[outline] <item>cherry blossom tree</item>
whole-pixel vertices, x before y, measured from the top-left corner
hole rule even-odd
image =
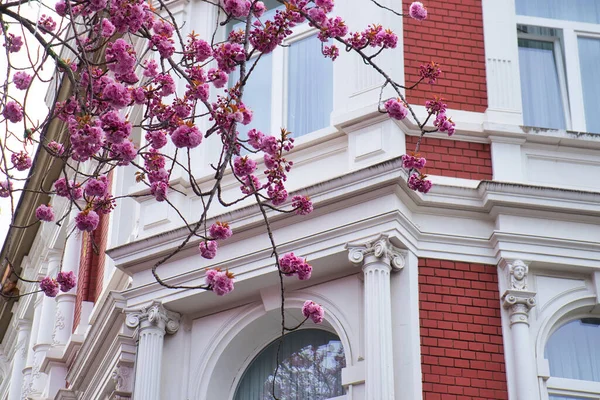
[[[353,52],[383,77],[378,111],[396,120],[412,119],[422,134],[438,131],[453,135],[454,125],[441,98],[426,101],[427,117],[421,121],[405,99],[405,92],[423,84],[434,85],[442,72],[435,62],[420,66],[420,80],[402,86],[379,65],[379,54],[393,51],[399,42],[397,34],[376,23],[351,31],[342,18],[335,15],[334,0],[278,0],[283,6],[265,18],[266,7],[260,0],[204,0],[218,10],[217,30],[232,22],[241,23],[245,28],[231,31],[224,41],[216,41],[216,30],[210,37],[201,37],[193,32],[185,37],[164,0],[148,3],[143,0],[61,0],[49,7],[36,20],[20,12],[28,0],[0,2],[0,18],[7,71],[5,83],[0,89],[0,120],[5,132],[0,144],[0,196],[12,199],[12,215],[16,197],[23,191],[44,191],[28,183],[31,175],[23,176],[32,166],[33,151],[43,151],[60,161],[62,175],[52,183],[52,194],[65,199],[71,204],[65,215],[57,215],[51,205],[39,204],[35,213],[38,222],[61,224],[72,210],[76,210],[75,229],[93,233],[98,227],[101,215],[110,214],[124,196],[114,196],[110,191],[112,171],[128,166],[137,168],[136,182],[147,187],[147,195],[174,208],[189,232],[177,248],[154,264],[152,271],[157,282],[167,288],[209,290],[222,297],[234,289],[234,275],[218,268],[207,270],[204,284],[193,286],[168,284],[160,274],[160,267],[192,241],[198,241],[198,259],[214,259],[221,243],[234,234],[225,220],[208,226],[208,211],[217,204],[225,209],[251,198],[261,212],[281,287],[281,341],[286,333],[300,327],[287,327],[284,312],[286,279],[309,280],[313,268],[304,257],[292,253],[280,254],[268,217],[274,212],[307,215],[314,209],[309,197],[297,195],[290,198],[285,186],[293,163],[285,157],[294,146],[293,134],[283,127],[280,132],[262,132],[253,128],[253,110],[244,104],[244,92],[262,58],[282,44],[295,25],[306,22],[317,29],[323,56],[334,62],[341,52]],[[175,168],[184,172],[201,204],[192,222],[185,218],[169,198],[177,189],[169,185]],[[211,166],[214,172],[209,187],[199,184],[190,163],[196,150],[211,136],[217,137],[220,144],[219,161]],[[58,95],[55,106],[42,121],[32,117],[28,109],[31,85],[35,80],[47,81]],[[427,160],[418,155],[420,139],[413,153],[402,156],[403,165],[409,172],[409,188],[427,194],[432,184],[422,172]],[[61,272],[56,277],[45,277],[38,286],[48,297],[75,287],[75,276]],[[407,17],[425,21],[428,10],[419,2],[411,3],[407,15],[369,0],[399,18]],[[230,200],[223,197],[223,178],[232,172],[239,185],[239,197]],[[319,323],[323,320],[323,308],[308,299],[302,311],[306,319]],[[59,124],[67,133],[64,143],[46,139],[46,133],[51,124]],[[133,129],[142,129],[147,144],[136,147],[131,137]],[[27,66],[14,64],[14,57],[25,54]],[[386,88],[391,88],[395,97],[382,98]],[[50,80],[44,77],[42,71],[55,70]],[[249,128],[247,136],[239,133],[240,124]],[[257,158],[264,160],[264,171],[258,171]],[[133,109],[138,110],[139,118],[129,119]],[[185,84],[185,90],[177,90],[180,82]]]

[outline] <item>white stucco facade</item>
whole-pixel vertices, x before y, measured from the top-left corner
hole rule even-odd
[[[501,315],[508,396],[512,400],[549,400],[549,392],[592,399],[600,397],[600,383],[552,377],[543,350],[552,333],[567,321],[600,316],[600,136],[557,130],[539,130],[522,126],[515,6],[511,0],[483,0],[489,109],[484,113],[451,111],[458,130],[452,140],[491,144],[493,182],[431,176],[434,187],[426,196],[409,190],[399,157],[406,153],[406,136],[418,135],[414,125],[396,122],[377,112],[378,76],[345,53],[334,64],[334,106],[329,127],[299,138],[289,158],[295,162],[287,190],[311,196],[316,210],[308,216],[270,214],[273,232],[281,252],[293,252],[310,260],[314,276],[306,282],[285,278],[287,320],[300,321],[302,303],[310,299],[324,306],[325,322],[318,328],[337,334],[343,346],[346,366],[341,373],[345,394],[335,400],[423,400],[419,311],[419,259],[438,259],[498,266],[497,302]],[[278,279],[259,209],[248,200],[226,210],[217,206],[211,209],[210,220],[228,221],[235,234],[221,245],[215,260],[201,259],[194,241],[158,269],[167,284],[201,284],[207,267],[224,267],[235,274],[235,291],[221,298],[211,292],[165,289],[151,275],[152,264],[178,246],[187,234],[177,214],[149,196],[122,202],[112,215],[103,292],[95,304],[84,302],[79,326],[73,326],[73,294],[60,295],[56,300],[37,296],[24,297],[14,304],[11,325],[2,342],[0,399],[138,400],[171,399],[231,400],[246,368],[265,346],[278,337],[280,304]],[[61,265],[71,268],[79,263],[80,244],[75,234],[64,243],[69,225],[43,225],[22,266],[26,278],[37,279]],[[189,31],[212,32],[213,17],[207,5],[193,0],[173,3],[173,11]],[[365,25],[375,20],[402,32],[402,23],[374,6],[353,14],[351,1],[338,5],[350,25]],[[190,221],[200,206],[184,176],[175,174],[172,183],[180,192],[169,198]],[[210,137],[199,150],[196,175],[201,186],[207,185],[216,139]],[[114,193],[148,194],[134,184],[133,166],[115,173]],[[521,262],[527,266],[527,287],[514,288],[509,277],[510,266]],[[224,197],[233,199],[240,190],[231,174],[223,179]],[[402,82],[402,63],[389,58],[383,63]],[[22,284],[21,293],[34,289],[34,284]],[[416,105],[417,115],[425,115],[424,107]],[[402,60],[401,45],[393,57]],[[438,132],[431,137],[448,139]]]

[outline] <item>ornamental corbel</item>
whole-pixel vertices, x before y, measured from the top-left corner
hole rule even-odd
[[[178,331],[180,324],[180,316],[178,313],[165,309],[161,302],[155,301],[146,307],[136,310],[124,310],[127,314],[125,323],[128,327],[133,329],[138,328],[142,329],[153,326],[165,331],[167,334],[173,334]]]
[[[358,266],[362,266],[366,256],[372,256],[390,265],[391,269],[397,271],[401,270],[404,267],[406,260],[407,251],[397,248],[391,243],[387,234],[382,234],[370,241],[364,243],[348,244],[346,245],[349,261]]]

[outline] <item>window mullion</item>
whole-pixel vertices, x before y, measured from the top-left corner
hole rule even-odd
[[[271,124],[271,135],[278,136],[280,128],[283,127],[285,122],[284,117],[286,110],[285,84],[287,78],[285,56],[286,48],[279,46],[272,52],[273,58],[272,81]]]
[[[570,102],[564,104],[569,104],[571,120],[570,129],[576,131],[586,131],[582,84],[580,72],[577,35],[574,30],[566,29],[563,32],[565,44],[564,48],[565,54],[564,61],[565,59],[566,81]]]

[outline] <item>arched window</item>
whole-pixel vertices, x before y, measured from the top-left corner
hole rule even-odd
[[[562,326],[552,334],[545,347],[545,357],[549,363],[551,377],[547,383],[550,400],[596,399],[600,398],[600,318],[585,318],[569,322]]]
[[[341,382],[341,371],[345,366],[344,352],[339,337],[332,333],[316,329],[302,329],[286,335],[279,357],[280,362],[275,384],[275,393],[280,400],[323,400],[342,396],[344,392]],[[234,400],[272,400],[273,374],[275,369],[278,345],[277,339],[266,347],[250,364],[244,373],[237,388]]]

